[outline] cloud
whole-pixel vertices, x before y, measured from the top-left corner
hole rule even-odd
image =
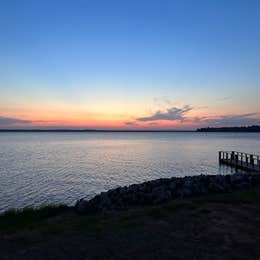
[[[135,126],[138,124],[134,121],[128,121],[123,123],[126,125],[131,126]]]
[[[161,120],[174,121],[184,121],[186,118],[186,113],[192,110],[193,108],[189,105],[185,105],[185,106],[181,108],[173,107],[169,108],[165,111],[158,110],[157,112],[150,116],[146,117],[140,117],[136,119],[137,121],[144,122],[157,121]]]
[[[155,97],[154,99],[154,103],[158,105],[169,105],[167,106],[173,105],[173,103],[170,97],[166,96],[161,96],[163,97]]]
[[[220,125],[227,126],[233,126],[240,125],[238,126],[245,125],[260,124],[260,113],[249,113],[245,114],[235,115],[230,115],[220,116],[219,118],[213,119],[208,119],[207,121],[210,123],[212,123],[217,126],[222,126]]]
[[[34,122],[30,120],[25,120],[16,118],[4,117],[0,117],[0,126],[7,126],[21,124],[29,124]]]
[[[158,123],[156,122],[150,122],[149,125],[154,126],[158,125]]]
[[[232,99],[232,96],[226,96],[222,98],[218,98],[217,101],[224,101]]]
[[[197,117],[193,118],[193,122],[196,123],[217,127],[228,126],[240,126],[260,124],[260,112],[253,112],[255,113],[250,113],[234,115],[224,115],[216,117],[211,118],[207,117]]]
[[[210,107],[208,106],[201,106],[197,107],[197,109],[208,109]]]

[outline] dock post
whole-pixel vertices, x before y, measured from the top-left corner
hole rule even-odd
[[[219,162],[221,162],[221,156],[222,152],[220,150],[219,152]]]
[[[235,155],[235,161],[237,165],[238,163],[238,154]]]
[[[235,167],[237,169],[242,169],[249,172],[254,171],[259,172],[260,175],[260,155],[254,154],[250,154],[242,152],[230,151],[219,151],[219,163],[222,164],[222,163],[228,165]]]
[[[246,155],[246,163],[247,167],[249,163],[249,159],[247,153]]]
[[[233,150],[231,153],[231,161],[234,161],[235,155]]]
[[[250,163],[253,168],[254,166],[254,160],[253,155],[250,155]]]

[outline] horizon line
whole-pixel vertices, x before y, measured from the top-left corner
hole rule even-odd
[[[259,132],[260,130],[260,125],[252,125],[250,126],[244,126],[222,127],[207,127],[194,129],[190,130],[186,129],[91,129],[85,128],[81,129],[61,128],[45,129],[35,128],[37,129],[31,128],[13,128],[15,129],[9,128],[0,128],[0,132],[223,132],[228,132],[226,131],[233,132],[231,131],[238,132],[242,132],[240,131],[247,132],[251,132],[257,128],[257,132]]]
[[[112,130],[114,129],[69,129],[66,128],[62,129],[0,129],[0,132],[196,132],[197,130],[198,129],[192,130],[178,130],[174,129],[166,130],[155,130],[149,129],[151,130],[146,129],[142,130],[138,129],[126,130],[128,129],[121,129],[123,130],[118,129]]]

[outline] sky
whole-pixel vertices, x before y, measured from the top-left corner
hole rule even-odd
[[[260,123],[260,1],[255,0],[85,0],[0,0],[0,128],[26,128],[125,129],[190,130],[202,127],[253,125]]]

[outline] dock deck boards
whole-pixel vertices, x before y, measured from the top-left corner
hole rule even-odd
[[[231,151],[219,151],[219,163],[222,164],[230,165],[230,166],[245,170],[246,171],[260,172],[260,156],[258,155],[245,153],[241,152]]]

